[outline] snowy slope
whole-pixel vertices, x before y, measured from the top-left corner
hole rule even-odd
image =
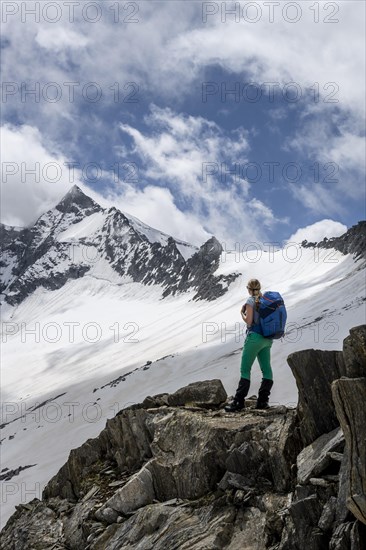
[[[245,284],[250,277],[261,279],[264,289],[281,291],[288,308],[288,329],[285,339],[273,343],[273,366],[275,381],[271,397],[271,403],[297,404],[297,392],[286,358],[293,351],[307,348],[342,349],[342,341],[351,327],[365,322],[365,272],[350,254],[344,255],[334,249],[298,248],[296,261],[288,251],[269,252],[255,251],[240,256],[236,253],[222,255],[216,276],[238,274],[226,293],[215,300],[192,301],[195,290],[163,298],[159,284],[146,285],[119,277],[106,259],[99,256],[92,269],[79,278],[68,280],[62,287],[52,291],[39,287],[18,305],[3,305],[2,364],[2,426],[1,434],[2,468],[14,469],[29,466],[1,483],[3,509],[2,526],[13,512],[15,504],[39,497],[46,483],[67,459],[70,450],[102,431],[107,419],[115,415],[118,410],[149,395],[174,390],[195,380],[221,378],[229,395],[234,392],[238,379],[244,326],[239,313],[246,296]],[[65,243],[88,238],[97,233],[103,221],[101,212],[96,212],[68,227],[61,227],[56,238]],[[256,363],[253,367],[251,392],[256,394],[261,376]]]

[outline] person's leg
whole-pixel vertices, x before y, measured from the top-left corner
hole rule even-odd
[[[241,378],[250,379],[252,366],[258,354],[262,348],[263,344],[262,342],[263,338],[259,335],[255,333],[250,333],[247,337],[244,344],[242,353],[241,364],[241,368],[240,370],[241,374]]]
[[[263,338],[263,340],[261,348],[257,355],[259,364],[261,369],[263,378],[266,379],[273,380],[273,374],[271,366],[270,353],[271,347],[273,342],[271,339],[267,339]]]
[[[258,359],[262,373],[263,377],[261,385],[258,392],[258,397],[257,401],[256,408],[261,409],[265,409],[269,407],[269,397],[271,389],[273,385],[273,374],[271,366],[270,357],[270,351],[273,341],[269,338],[267,342],[263,342],[264,346],[258,354]]]
[[[225,406],[225,411],[229,412],[233,412],[238,411],[243,409],[245,405],[245,398],[249,390],[250,384],[250,380],[244,378],[240,378],[238,386],[236,393],[232,402]]]
[[[252,333],[247,335],[242,351],[241,368],[241,377],[233,401],[224,408],[228,412],[234,412],[243,409],[245,404],[245,398],[248,393],[250,385],[250,378],[251,368],[257,355],[257,336]]]

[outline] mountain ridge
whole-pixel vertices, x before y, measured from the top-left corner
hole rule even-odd
[[[155,284],[162,287],[162,297],[195,289],[194,300],[213,300],[225,293],[237,274],[215,276],[214,273],[218,266],[222,248],[218,240],[213,236],[198,249],[182,241],[178,241],[127,216],[115,207],[103,208],[74,184],[55,207],[42,214],[32,226],[23,229],[19,232],[2,226],[1,230],[4,235],[2,250],[2,280],[0,291],[4,296],[5,301],[11,305],[17,305],[40,287],[52,290],[58,289],[71,279],[82,277],[87,273],[93,274],[98,267],[103,270],[105,264],[123,279],[148,285]],[[190,247],[191,254],[185,257],[180,250],[180,246]]]
[[[316,243],[305,240],[301,242],[301,246],[305,247],[332,248],[339,251],[343,254],[353,254],[356,260],[362,258],[366,260],[366,221],[362,220],[350,228],[343,234],[341,236],[329,238],[325,237],[323,240]]]

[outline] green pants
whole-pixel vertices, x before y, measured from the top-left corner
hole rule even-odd
[[[266,338],[259,334],[253,332],[248,334],[244,343],[241,362],[241,378],[245,378],[250,380],[250,376],[252,365],[257,357],[263,377],[263,378],[273,380],[273,375],[270,360],[270,351],[273,341],[272,339]]]

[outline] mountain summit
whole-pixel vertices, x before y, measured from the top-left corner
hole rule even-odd
[[[214,236],[199,248],[175,239],[144,224],[135,218],[127,216],[115,207],[104,209],[78,187],[74,185],[55,207],[38,218],[34,225],[16,233],[2,225],[0,230],[3,235],[0,290],[6,302],[12,305],[18,304],[40,287],[52,290],[60,288],[69,281],[86,275],[97,276],[102,274],[114,282],[137,282],[147,285],[155,284],[162,286],[162,296],[194,290],[194,300],[204,299],[213,300],[225,293],[229,285],[239,274],[214,276],[214,272],[218,268],[222,247]]]
[[[72,211],[76,212],[78,208],[79,209],[85,212],[85,215],[89,215],[102,209],[95,201],[88,196],[75,184],[66,194],[62,199],[56,206],[56,209],[64,213]]]

